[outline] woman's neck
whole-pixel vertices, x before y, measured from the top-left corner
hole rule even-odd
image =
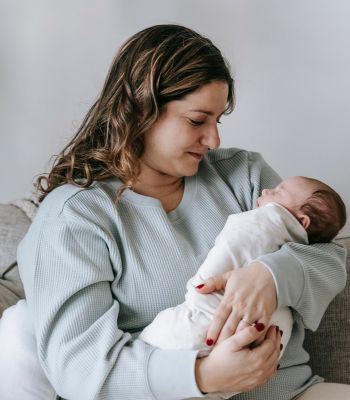
[[[183,196],[184,188],[184,181],[183,177],[174,177],[154,171],[151,171],[147,169],[142,169],[137,181],[134,185],[132,189],[134,192],[160,200],[166,212],[172,211],[174,209],[179,205]]]

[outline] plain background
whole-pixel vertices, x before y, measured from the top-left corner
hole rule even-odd
[[[260,152],[282,177],[297,175],[311,176],[325,181],[339,192],[350,209],[349,161],[350,147],[350,22],[350,2],[346,0],[172,0],[14,0],[0,0],[0,202],[7,202],[29,194],[35,176],[48,170],[51,156],[60,151],[78,127],[84,115],[98,94],[116,50],[127,38],[144,27],[161,23],[176,23],[188,26],[211,38],[229,61],[236,82],[237,104],[235,112],[221,121],[222,147],[234,146]],[[350,234],[350,222],[341,234]]]

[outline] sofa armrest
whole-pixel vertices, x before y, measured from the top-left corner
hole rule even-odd
[[[30,226],[31,221],[21,209],[13,205],[7,204],[0,204],[0,317],[6,308],[16,303],[19,299],[24,298],[24,293],[23,286],[20,279],[16,262],[16,255],[17,247]]]

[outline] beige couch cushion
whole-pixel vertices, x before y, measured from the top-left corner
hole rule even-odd
[[[328,308],[324,316],[318,329],[315,333],[307,330],[304,345],[311,357],[310,362],[313,372],[325,378],[326,381],[350,384],[350,284],[349,280],[350,276],[350,238],[338,239],[346,247],[348,252],[347,259],[347,270],[348,280],[345,290],[338,295],[332,302]]]

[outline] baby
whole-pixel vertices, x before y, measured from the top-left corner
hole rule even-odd
[[[194,277],[188,281],[185,302],[175,307],[167,309],[159,313],[151,324],[142,331],[139,337],[144,341],[160,348],[169,349],[194,349],[199,350],[199,356],[206,356],[213,349],[205,343],[207,330],[212,320],[216,308],[224,295],[220,292],[201,294],[195,288],[209,278],[249,264],[261,255],[276,251],[284,244],[288,242],[294,242],[302,244],[310,244],[331,241],[345,224],[346,218],[345,206],[339,195],[327,185],[317,180],[303,177],[292,177],[282,181],[275,189],[264,189],[261,195],[257,200],[256,209],[238,214],[230,215],[223,229],[217,237],[214,246]],[[278,325],[284,334],[281,339],[284,351],[291,335],[293,322],[291,312],[288,307],[275,311],[269,324]],[[249,315],[242,320],[249,322]]]

